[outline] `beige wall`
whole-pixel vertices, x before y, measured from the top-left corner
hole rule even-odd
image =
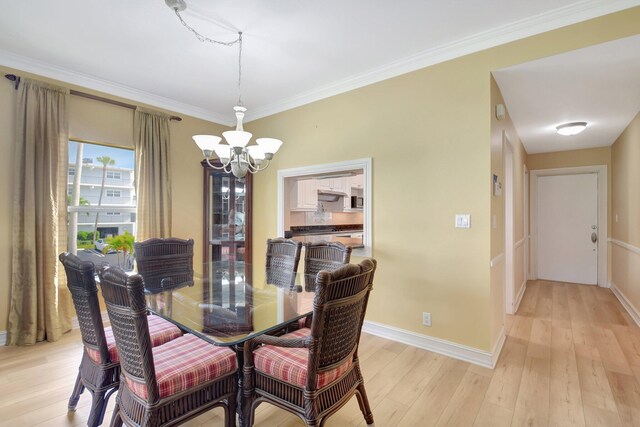
[[[492,345],[499,339],[501,330],[504,325],[505,303],[506,269],[505,257],[506,253],[505,239],[506,221],[505,217],[506,179],[506,165],[505,144],[509,143],[511,147],[513,170],[512,180],[513,190],[513,263],[514,267],[512,292],[513,298],[517,296],[524,284],[524,214],[524,183],[525,161],[527,154],[522,144],[511,119],[509,112],[499,88],[493,77],[491,77],[491,176],[488,181],[491,188],[493,174],[496,174],[503,185],[502,196],[491,195],[491,215],[496,217],[495,228],[491,221],[491,260],[501,256],[502,260],[491,267],[490,279],[491,329],[491,341]],[[505,116],[503,120],[498,120],[495,113],[495,107],[498,103],[506,106]]]
[[[611,234],[613,241],[611,247],[611,282],[629,300],[636,310],[640,309],[640,161],[640,114],[638,114],[613,145],[611,150],[613,191],[612,196],[612,210],[613,216]],[[618,220],[614,219],[617,214]]]
[[[264,259],[264,240],[276,235],[276,173],[278,169],[367,157],[373,157],[373,254],[380,262],[368,315],[371,320],[489,351],[494,342],[491,321],[498,316],[498,308],[492,305],[489,262],[491,258],[491,123],[488,117],[492,114],[490,72],[496,69],[639,33],[640,6],[632,9],[525,39],[420,70],[250,123],[246,127],[257,136],[281,137],[285,143],[271,167],[255,176],[254,207],[254,259]],[[189,138],[194,133],[220,133],[221,126],[185,117],[185,122],[172,124],[172,168],[174,179],[174,235],[196,237],[196,265],[201,256],[202,212],[202,177],[199,154]],[[13,95],[9,83],[0,84],[0,139],[6,151],[11,149],[14,120],[9,118]],[[5,207],[0,209],[3,242],[1,262],[0,293],[8,296],[11,219]],[[467,230],[453,229],[455,213],[471,213],[472,228]],[[422,311],[431,311],[433,318],[433,328],[421,326]],[[8,156],[0,160],[4,175],[11,176],[11,161]],[[11,201],[11,186],[3,182],[2,200]],[[6,314],[0,317],[0,322],[6,322]],[[100,134],[89,139],[102,139]]]
[[[638,114],[616,141],[611,148],[612,177],[613,185],[612,202],[613,220],[611,237],[640,248],[640,123],[640,114]],[[618,221],[615,221],[615,215],[618,215]]]
[[[527,165],[530,170],[575,167],[597,165],[607,165],[610,169],[611,161],[611,147],[601,147],[599,148],[564,151],[536,154],[529,154],[527,157]]]
[[[638,33],[640,7],[511,43],[420,70],[250,123],[247,127],[255,134],[282,138],[286,142],[270,169],[255,176],[254,238],[257,243],[276,234],[277,169],[368,157],[373,157],[373,256],[379,260],[379,267],[368,313],[369,320],[487,350],[495,340],[491,324],[501,316],[502,307],[492,303],[489,261],[501,238],[491,239],[490,219],[492,204],[490,189],[491,170],[491,95],[490,72],[496,69]],[[455,213],[471,213],[472,228],[468,230],[455,229],[453,225]],[[433,327],[421,326],[422,311],[432,312]],[[264,247],[256,244],[253,254],[256,260],[264,257]]]
[[[187,116],[182,115],[183,122],[171,122],[171,163],[173,190],[173,236],[186,238],[193,237],[199,242],[195,245],[195,270],[201,273],[202,245],[202,214],[203,210],[202,183],[202,168],[199,163],[202,159],[202,155],[191,139],[191,135],[205,133],[219,134],[226,129],[219,125]],[[10,82],[3,79],[0,83],[0,144],[4,154],[0,159],[0,331],[6,331],[11,277],[11,260],[13,185],[13,150],[15,138],[15,106],[16,92]],[[133,111],[128,109],[78,97],[70,96],[69,117],[70,137],[122,146],[132,146],[133,122]],[[50,80],[19,71],[0,67],[0,74],[15,73],[23,76],[36,78],[87,92],[98,94],[97,92]]]

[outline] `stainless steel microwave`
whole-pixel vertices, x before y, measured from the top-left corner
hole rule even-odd
[[[360,196],[351,196],[351,208],[363,208],[364,206],[364,198]]]

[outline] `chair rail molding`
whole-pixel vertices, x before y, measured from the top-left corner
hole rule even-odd
[[[490,260],[490,266],[491,268],[495,267],[504,261],[505,255],[504,253],[501,253],[499,254]]]
[[[629,251],[638,254],[640,254],[640,248],[622,241],[613,238],[609,238],[608,241],[611,243],[628,250]]]

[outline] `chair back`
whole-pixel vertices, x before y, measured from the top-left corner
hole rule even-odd
[[[278,238],[267,240],[266,261],[266,271],[267,283],[275,285],[279,287],[293,289],[295,286],[296,275],[301,253],[302,243],[289,239]]]
[[[154,238],[139,242],[135,242],[134,247],[138,273],[143,276],[145,289],[151,293],[156,293],[185,286],[192,286],[194,282],[193,257],[194,245],[194,239],[185,240],[177,238]]]
[[[98,298],[98,292],[95,280],[95,266],[93,262],[82,260],[74,254],[64,252],[59,255],[59,259],[64,267],[67,278],[67,285],[70,291],[77,316],[83,342],[85,346],[99,352],[102,364],[111,363],[105,335],[103,323],[100,310]]]
[[[103,297],[105,301],[119,356],[122,371],[126,378],[132,381],[146,386],[148,395],[148,402],[154,402],[160,399],[155,373],[147,316],[147,308],[145,300],[143,278],[137,274],[129,276],[121,268],[105,266],[99,270],[99,275]]]
[[[313,317],[311,327],[311,342],[309,353],[307,383],[306,387],[311,390],[316,389],[316,378],[318,373],[335,368],[347,362],[351,358],[357,357],[357,350],[369,296],[377,263],[374,259],[366,259],[357,265],[349,264],[341,267],[332,272],[322,271],[318,273],[316,281],[316,291],[313,307]]]
[[[314,291],[315,283],[317,273],[322,270],[328,271],[332,271],[344,265],[349,263],[352,250],[353,249],[338,242],[321,242],[317,243],[305,243],[304,269],[305,287],[307,291]]]

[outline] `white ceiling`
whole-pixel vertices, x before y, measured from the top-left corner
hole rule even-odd
[[[605,14],[639,5],[640,0],[396,0],[244,0],[187,0],[188,9],[182,14],[187,21],[205,35],[224,40],[232,40],[238,30],[244,31],[243,98],[249,120],[262,117],[475,51]],[[182,26],[163,0],[32,0],[26,1],[0,0],[0,64],[77,84],[186,114],[228,124],[234,121],[232,108],[237,98],[237,49],[200,42]]]
[[[609,146],[613,143],[640,110],[640,36],[634,36],[554,56],[496,71],[494,75],[504,97],[509,113],[526,150],[529,154]],[[588,124],[586,131],[570,137],[558,135],[555,128],[558,124],[585,120]]]

